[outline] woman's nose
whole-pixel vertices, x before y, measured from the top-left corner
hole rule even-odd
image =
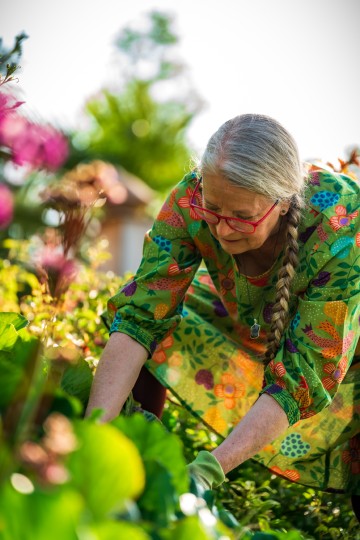
[[[224,237],[224,238],[234,233],[234,231],[227,223],[225,219],[220,219],[219,223],[216,226],[216,231],[218,236],[220,237]]]

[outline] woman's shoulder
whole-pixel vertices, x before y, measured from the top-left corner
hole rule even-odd
[[[318,222],[320,217],[325,221],[334,226],[333,230],[337,230],[341,227],[336,227],[335,220],[340,219],[339,225],[344,226],[349,225],[351,221],[358,217],[358,212],[360,205],[360,181],[348,175],[317,166],[310,165],[308,169],[308,173],[304,195],[305,199],[305,207],[303,211],[303,225],[307,227],[311,226],[312,222]]]
[[[355,202],[359,203],[360,193],[360,179],[323,167],[312,165],[308,165],[308,173],[306,182],[305,197],[307,202],[310,206],[317,207],[321,211],[325,210],[335,204],[341,204],[341,198],[348,202],[351,198]]]

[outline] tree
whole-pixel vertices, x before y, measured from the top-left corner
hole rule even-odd
[[[153,11],[145,18],[148,26],[145,30],[126,28],[119,35],[117,44],[123,64],[121,90],[115,93],[105,89],[101,96],[88,102],[86,106],[86,111],[91,121],[88,146],[82,151],[73,153],[73,159],[100,158],[121,166],[142,179],[154,189],[162,191],[177,182],[189,168],[192,152],[186,138],[186,132],[192,120],[200,109],[200,101],[193,90],[189,89],[183,65],[172,58],[172,47],[179,41],[171,29],[172,20],[170,16]],[[173,98],[162,100],[161,95],[170,87]],[[179,87],[185,88],[182,96],[177,96],[176,92]]]

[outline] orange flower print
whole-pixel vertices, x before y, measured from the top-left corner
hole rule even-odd
[[[167,358],[167,356],[166,349],[167,349],[171,348],[174,342],[173,336],[171,335],[165,338],[157,347],[152,357],[152,358],[156,363],[161,364],[165,362]]]
[[[360,247],[360,232],[358,233],[357,233],[355,238],[356,240],[356,246]]]
[[[331,217],[330,221],[330,225],[334,231],[336,231],[345,226],[347,226],[350,224],[351,220],[358,216],[358,211],[353,212],[347,215],[347,211],[345,207],[341,205],[337,205],[335,208],[336,216]]]
[[[193,191],[194,190],[190,187],[189,186],[186,190],[186,196],[181,197],[178,201],[178,204],[181,208],[190,209],[190,217],[194,220],[201,221],[202,218],[199,217],[190,206],[190,201],[192,197]],[[202,201],[201,196],[198,192],[195,197],[195,201],[197,205],[202,206]]]
[[[223,274],[219,272],[220,290],[221,295],[224,297],[228,293],[232,293],[230,294],[234,297],[236,296],[235,287],[234,274],[234,270],[232,269],[231,268],[227,274]]]
[[[284,380],[282,379],[286,373],[286,369],[283,363],[282,362],[278,362],[275,364],[273,360],[269,362],[268,366],[275,377],[274,381],[275,383],[283,388],[286,386]]]
[[[321,355],[325,358],[334,358],[341,354],[345,354],[351,345],[355,335],[354,331],[350,331],[343,339],[339,334],[332,324],[328,321],[324,321],[319,324],[318,328],[331,336],[331,338],[324,338],[316,334],[311,324],[307,325],[302,329],[309,339],[321,348]]]
[[[323,242],[327,240],[328,236],[328,235],[324,229],[322,223],[321,223],[317,226],[316,230],[320,240]]]
[[[233,409],[236,404],[236,399],[244,395],[244,385],[236,382],[236,380],[232,374],[228,373],[224,373],[221,378],[221,384],[216,384],[214,388],[215,397],[216,396],[224,399],[224,404],[227,409]]]
[[[204,422],[213,428],[218,434],[226,435],[227,430],[228,428],[226,420],[222,416],[217,406],[213,406],[208,409],[205,413],[203,418]]]
[[[169,366],[174,367],[180,367],[182,364],[183,357],[179,351],[175,351],[170,357],[168,361]]]
[[[290,469],[282,470],[276,466],[270,468],[270,470],[276,474],[283,476],[292,481],[297,481],[300,479],[300,475],[298,471],[294,470],[288,470]]]
[[[336,385],[340,384],[345,377],[348,360],[345,355],[340,361],[338,365],[334,363],[326,363],[323,367],[323,371],[330,375],[323,378],[322,381],[323,385],[326,390],[330,390]]]
[[[295,393],[294,394],[294,398],[298,403],[300,409],[301,419],[305,413],[306,409],[310,406],[312,402],[312,398],[310,397],[309,388],[305,378],[301,375],[299,385]]]
[[[352,438],[351,437],[349,445],[349,450],[343,451],[342,455],[342,459],[344,463],[351,464],[351,470],[352,474],[360,474],[360,440],[359,436],[356,436]]]

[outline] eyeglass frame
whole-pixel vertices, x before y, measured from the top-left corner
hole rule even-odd
[[[215,216],[219,220],[215,223],[210,223],[212,225],[218,225],[221,219],[225,220],[225,221],[229,227],[237,232],[241,232],[245,234],[254,234],[258,226],[264,221],[280,202],[280,199],[277,199],[273,205],[263,217],[259,220],[255,222],[250,221],[239,218],[228,216],[224,216],[199,205],[195,204],[195,196],[198,191],[201,184],[202,178],[200,177],[196,184],[196,185],[190,200],[190,206],[196,214],[196,208],[200,209]],[[252,226],[253,230],[252,232],[246,231],[240,231],[239,229],[235,229],[229,222],[228,220],[233,220],[248,224]],[[198,216],[206,222],[209,223],[205,218]]]

